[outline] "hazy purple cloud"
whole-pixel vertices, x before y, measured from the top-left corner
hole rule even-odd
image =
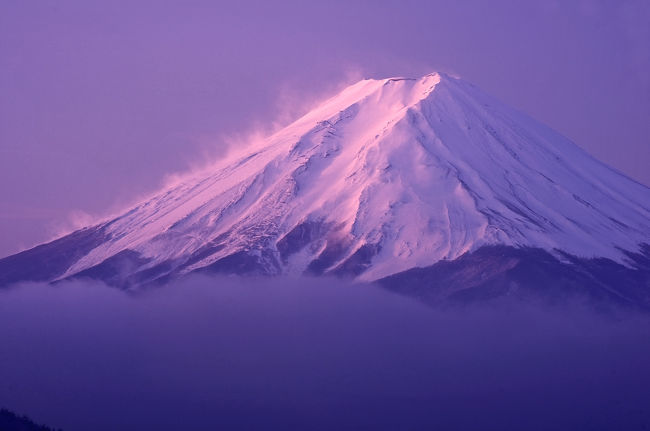
[[[297,429],[324,430],[369,429],[373,430],[488,429],[510,430],[643,429],[650,424],[650,371],[646,363],[650,353],[650,325],[646,316],[620,315],[615,319],[578,306],[552,309],[521,303],[442,310],[432,310],[421,304],[369,286],[355,286],[332,280],[279,279],[263,282],[243,278],[193,278],[134,295],[93,283],[66,283],[55,286],[33,285],[0,290],[0,405],[67,431],[97,430],[276,430]]]
[[[314,100],[359,76],[421,75],[435,68],[454,72],[568,135],[588,151],[645,184],[650,184],[650,115],[649,52],[650,4],[644,0],[551,2],[477,1],[406,1],[398,3],[377,1],[194,2],[122,1],[100,3],[80,1],[3,2],[0,10],[0,256],[11,253],[73,226],[71,214],[104,214],[160,186],[165,175],[222,155],[229,137],[264,131],[300,113]]]

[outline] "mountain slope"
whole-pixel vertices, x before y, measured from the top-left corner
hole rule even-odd
[[[12,412],[3,408],[4,409],[0,409],[0,430],[5,431],[54,431],[54,430],[43,425],[38,425],[25,416],[19,416]]]
[[[129,287],[196,271],[271,274],[340,274],[372,281],[416,267],[425,267],[491,245],[546,249],[560,259],[602,257],[628,265],[626,252],[636,252],[650,237],[650,190],[598,161],[559,134],[490,97],[466,82],[437,73],[414,79],[361,80],[290,125],[252,147],[246,155],[223,161],[213,171],[185,179],[116,218],[71,235],[92,237],[87,246],[63,253],[68,257],[38,279],[51,280],[82,276],[104,279],[111,284]],[[0,261],[0,282],[17,281],[41,260],[42,246]]]
[[[415,268],[377,280],[379,285],[397,293],[413,297],[432,305],[455,304],[460,305],[508,298],[526,302],[531,300],[545,303],[558,304],[574,301],[587,304],[606,310],[621,308],[650,312],[650,246],[644,245],[639,253],[628,253],[628,266],[603,258],[581,258],[565,254],[562,260],[545,250],[536,248],[495,245],[482,247],[472,252],[467,253],[452,261],[441,261],[425,268]]]

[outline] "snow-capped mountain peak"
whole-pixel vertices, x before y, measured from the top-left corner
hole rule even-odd
[[[481,92],[469,83],[434,72],[419,79],[401,78],[359,81],[237,158],[223,161],[211,172],[184,180],[113,219],[93,228],[102,232],[101,237],[57,278],[64,278],[87,271],[105,262],[120,262],[121,270],[149,279],[207,268],[235,272],[258,272],[270,274],[343,273],[370,281],[415,267],[428,266],[489,244],[537,247],[582,256],[601,256],[624,262],[623,250],[635,251],[650,235],[650,190],[600,162],[556,132]]]

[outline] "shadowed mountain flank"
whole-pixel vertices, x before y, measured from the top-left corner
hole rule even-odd
[[[650,251],[645,244],[642,252],[630,255],[634,260],[634,265],[629,267],[604,258],[581,258],[562,253],[562,260],[543,249],[529,248],[515,248],[503,246],[488,246],[464,255],[454,261],[442,261],[426,268],[416,268],[378,280],[378,284],[392,291],[417,298],[432,305],[449,304],[464,304],[509,298],[526,300],[535,299],[552,303],[559,303],[572,300],[585,301],[597,306],[613,305],[650,311],[650,271],[646,268],[650,261]]]

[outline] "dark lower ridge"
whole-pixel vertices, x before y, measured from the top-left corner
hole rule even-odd
[[[26,416],[22,415],[22,416],[16,414],[4,408],[0,410],[0,430],[5,431],[62,431],[50,428],[44,425],[37,424]]]
[[[306,275],[314,275],[318,276],[324,274],[326,270],[336,263],[341,258],[342,258],[346,250],[346,246],[343,242],[329,241],[328,242],[324,250],[320,253],[318,257],[310,262],[305,272]]]
[[[218,236],[205,245],[201,247],[197,250],[182,264],[182,268],[188,267],[205,259],[223,249],[226,245],[226,241],[230,233],[226,232]]]
[[[276,243],[276,247],[283,262],[286,264],[289,256],[299,252],[315,240],[320,238],[331,228],[320,221],[306,221],[296,226]]]
[[[148,268],[144,269],[135,273],[131,276],[128,277],[127,281],[130,285],[137,286],[154,283],[158,283],[167,276],[175,269],[171,261],[165,261]]]
[[[486,246],[451,261],[441,261],[429,267],[412,269],[378,280],[379,285],[392,291],[417,298],[431,305],[456,304],[467,304],[508,298],[524,300],[536,299],[551,304],[561,304],[570,301],[585,301],[597,307],[617,306],[650,312],[650,271],[646,269],[650,263],[650,255],[645,247],[641,253],[632,253],[637,266],[628,267],[605,258],[581,258],[565,254],[565,261],[561,261],[552,254],[544,250],[535,248],[518,248],[506,246]]]
[[[88,279],[99,280],[112,287],[127,288],[133,287],[142,283],[138,283],[139,275],[148,270],[139,271],[139,268],[148,263],[152,259],[142,257],[140,253],[128,249],[120,252],[106,259],[99,264],[86,269],[77,273],[65,280],[82,279]]]
[[[638,252],[623,251],[628,265],[623,265],[606,258],[584,258],[557,251],[553,253],[537,248],[518,248],[507,246],[486,246],[451,261],[441,261],[426,268],[415,268],[378,280],[377,284],[392,291],[417,298],[429,304],[464,304],[489,301],[505,298],[524,299],[536,298],[552,303],[564,303],[574,299],[587,300],[599,306],[621,306],[650,311],[650,244],[640,244]],[[102,226],[78,231],[58,240],[0,260],[0,286],[29,281],[51,282],[61,276],[76,261],[108,238]],[[132,250],[125,250],[92,267],[73,275],[67,279],[94,279],[115,287],[127,289],[165,284],[182,276],[188,268],[188,263],[200,261],[222,248],[220,242],[216,240],[185,261],[165,261],[149,267],[151,260]],[[278,250],[268,247],[257,250],[243,250],[221,258],[210,264],[192,272],[232,275],[272,276],[283,273],[282,261],[293,252],[311,244],[321,233],[322,226],[303,223],[278,242]],[[365,271],[380,250],[380,245],[366,244],[333,269],[333,265],[342,260],[347,248],[347,243],[330,239],[324,250],[309,264],[305,274],[318,276],[328,274],[345,278],[357,276]]]
[[[50,281],[64,274],[70,266],[93,249],[109,239],[109,235],[105,231],[105,225],[88,228],[84,228],[61,238],[8,257],[0,259],[0,287],[19,282],[36,281]]]
[[[365,271],[371,264],[373,257],[377,255],[381,250],[381,246],[378,244],[364,244],[347,259],[335,269],[331,272],[335,275],[345,277],[354,277],[359,275]]]
[[[222,258],[204,267],[198,269],[193,272],[204,273],[232,275],[253,275],[270,276],[280,274],[280,268],[275,257],[269,250],[264,249],[255,254],[248,251],[240,251]]]
[[[650,244],[646,243],[642,243],[639,247],[639,251],[636,253],[621,249],[621,250],[627,257],[630,263],[636,268],[643,271],[650,271]]]

